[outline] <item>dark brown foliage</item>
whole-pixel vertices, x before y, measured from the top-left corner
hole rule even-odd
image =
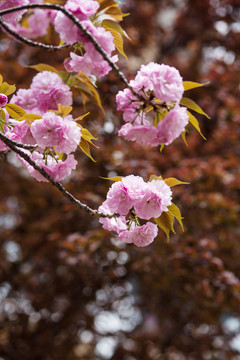
[[[85,125],[97,138],[98,149],[92,151],[98,163],[93,163],[80,153],[78,169],[66,186],[74,195],[95,208],[102,202],[110,184],[98,176],[111,176],[113,171],[120,175],[134,174],[143,176],[146,181],[152,173],[165,177],[174,176],[192,184],[174,188],[174,197],[184,216],[185,232],[178,230],[168,244],[163,234],[149,247],[143,248],[122,244],[110,233],[103,231],[97,220],[80,211],[65,199],[52,186],[34,181],[17,164],[11,153],[1,157],[0,186],[0,360],[88,360],[109,358],[115,360],[177,360],[240,359],[240,350],[234,350],[231,341],[239,331],[240,303],[240,241],[239,220],[240,201],[239,128],[240,124],[239,79],[240,62],[239,31],[239,1],[226,0],[164,1],[127,0],[123,10],[132,14],[124,20],[124,27],[132,40],[124,46],[129,58],[128,62],[121,58],[121,65],[129,79],[134,76],[141,63],[152,61],[161,62],[178,67],[185,80],[212,82],[209,86],[188,93],[211,116],[211,120],[198,116],[206,141],[194,131],[189,131],[187,149],[180,139],[160,153],[158,149],[146,148],[122,140],[115,136],[121,122],[121,115],[116,112],[114,96],[121,86],[112,73],[99,86],[106,114],[105,120],[98,107],[90,103],[85,106],[92,113],[85,119]],[[22,66],[45,62],[60,68],[67,50],[53,54],[23,46],[2,34],[0,44],[0,71],[6,80],[26,88],[35,72]],[[86,113],[80,98],[76,97],[75,115]],[[104,120],[115,125],[113,134],[103,130]],[[238,325],[234,334],[224,324],[231,319]]]

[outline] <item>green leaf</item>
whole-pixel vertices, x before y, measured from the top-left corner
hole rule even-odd
[[[92,156],[90,152],[90,148],[88,142],[82,138],[81,137],[81,141],[79,145],[80,149],[94,162],[96,162]]]
[[[31,122],[37,119],[41,119],[43,117],[35,114],[25,114],[23,117],[18,119],[19,121],[23,120],[27,120],[29,124],[29,126]]]
[[[200,134],[203,138],[205,141],[206,139],[202,133],[200,128],[199,125],[198,121],[188,110],[187,112],[189,116],[189,121]]]
[[[186,91],[192,89],[204,86],[210,83],[211,82],[201,83],[189,81],[183,81],[184,90]]]
[[[72,106],[67,106],[69,105],[63,106],[60,104],[58,104],[58,110],[48,110],[48,112],[54,112],[55,114],[64,118],[65,117],[72,111]]]
[[[100,5],[100,8],[99,6],[98,12],[103,10],[109,7],[114,6],[114,7],[118,5],[115,1],[116,0],[101,0],[99,1]]]
[[[115,22],[110,20],[105,20],[102,22],[102,26],[113,35],[113,40],[115,45],[117,49],[120,53],[121,54],[127,59],[127,57],[125,53],[124,52],[123,45],[123,41],[122,37],[117,30],[112,27],[110,27],[107,25],[105,25],[105,22],[111,22],[116,25],[119,25]]]
[[[6,115],[3,109],[1,109],[0,112],[0,121],[4,121],[5,123],[6,119]]]
[[[165,144],[161,144],[160,148],[160,152],[162,152],[165,146]]]
[[[186,140],[186,136],[187,130],[186,130],[182,132],[181,135],[184,142],[187,147],[188,147],[188,144]]]
[[[35,65],[29,66],[26,67],[31,68],[39,72],[45,71],[49,71],[54,72],[58,74],[58,70],[54,67],[47,64],[41,63]]]
[[[184,231],[184,227],[182,222],[183,216],[182,218],[180,210],[173,202],[168,208],[169,212],[176,218],[180,225],[182,229],[182,231]]]
[[[26,111],[19,106],[14,104],[7,104],[5,107],[10,116],[11,117],[15,119],[20,121],[24,119],[25,119]]]
[[[125,177],[121,176],[118,176],[109,178],[104,177],[100,177],[101,179],[110,180],[116,182],[120,181]]]
[[[104,27],[108,27],[109,29],[113,29],[117,31],[120,34],[124,36],[128,39],[130,40],[129,36],[128,35],[122,27],[116,22],[112,20],[104,20],[101,25]]]
[[[122,13],[122,12],[120,8],[116,6],[117,7],[112,6],[107,9],[106,14],[110,15],[111,17],[112,18],[118,21],[121,21],[123,18],[124,17],[129,15],[125,13],[126,14]]]
[[[73,86],[78,88],[87,94],[93,96],[93,97],[98,105],[101,109],[104,114],[104,109],[103,109],[99,95],[96,89],[93,85],[88,76],[81,72],[79,72],[74,78],[74,80],[72,84],[68,86]]]
[[[170,187],[177,186],[175,185],[190,184],[187,182],[183,182],[173,177],[168,178],[164,179],[164,182]]]
[[[90,131],[85,128],[83,128],[80,124],[76,124],[81,128],[82,139],[83,139],[90,143],[96,147],[96,145],[92,143],[92,140],[96,140],[98,139],[94,137],[90,132]]]
[[[171,231],[175,233],[173,226],[174,221],[174,217],[169,211],[167,212],[163,212],[159,218],[154,218],[155,221],[159,228],[161,228],[165,233],[167,237],[167,241],[169,242],[169,235]]]
[[[149,181],[151,182],[153,180],[163,180],[162,176],[157,176],[153,174],[149,177]]]
[[[197,103],[192,100],[188,98],[183,97],[180,102],[180,104],[189,108],[190,109],[195,111],[196,112],[205,116],[209,119],[211,118],[201,109],[201,108]]]
[[[89,112],[85,113],[85,114],[80,116],[75,119],[76,122],[79,121],[83,120],[86,116],[90,114],[90,112]]]
[[[10,95],[16,91],[16,86],[14,85],[9,85],[8,83],[4,82],[3,82],[0,87],[0,93],[5,94],[6,96]]]

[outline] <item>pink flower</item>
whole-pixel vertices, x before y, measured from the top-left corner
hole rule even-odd
[[[0,1],[0,10],[10,9],[11,8],[23,5],[25,5],[29,4],[29,1],[27,0],[3,0],[5,1]],[[3,20],[14,24],[22,18],[22,16],[26,11],[27,10],[22,10],[20,11],[14,12],[3,16]]]
[[[146,188],[145,193],[141,200],[134,205],[137,214],[140,218],[148,220],[153,217],[157,218],[161,215],[163,211],[168,211],[168,207],[171,203],[172,196],[172,192],[169,186],[162,180],[153,180],[152,182],[148,182]]]
[[[130,227],[121,231],[119,231],[118,235],[119,239],[125,243],[133,243],[133,237],[134,231],[136,228],[136,226],[134,222],[130,225]]]
[[[176,68],[167,65],[161,64],[163,65],[159,65],[159,71],[154,71],[149,75],[149,79],[153,86],[154,92],[156,97],[162,101],[172,102],[173,101],[180,101],[182,97],[184,90],[182,79],[179,72]]]
[[[64,153],[68,154],[75,151],[80,141],[81,136],[81,132],[76,122],[70,120],[66,120],[59,116],[51,112],[47,112],[41,119],[36,120],[32,123],[31,130],[33,135],[36,140],[37,144],[42,148],[55,146],[55,150],[59,153]]]
[[[58,110],[58,103],[64,106],[68,105],[72,105],[72,94],[69,87],[63,83],[62,79],[56,73],[49,71],[44,71],[37,74],[33,79],[30,89],[32,92],[32,94],[36,101],[36,106],[42,116],[47,110]]]
[[[116,94],[117,110],[124,110],[127,108],[132,107],[130,106],[136,104],[136,103],[132,102],[138,100],[135,95],[133,95],[130,89],[127,88],[122,91],[119,91],[117,95]],[[140,105],[135,106],[138,108],[139,106]]]
[[[87,40],[80,29],[67,17],[61,12],[58,13],[55,19],[55,28],[56,32],[58,32],[60,37],[62,41],[69,44],[73,44],[77,42],[81,42],[85,43]],[[96,11],[99,6],[99,3],[95,1],[83,0],[76,0],[74,1],[68,1],[65,6],[67,10],[73,12],[76,17],[80,20],[82,25],[89,31],[93,34],[93,28],[95,28],[91,21],[90,22],[89,16],[92,16]]]
[[[104,218],[100,218],[99,221],[103,226],[103,228],[109,231],[114,231],[118,233],[119,232],[127,229],[126,220],[124,216],[118,216],[120,217]],[[105,214],[112,214],[106,201],[99,207],[98,211],[99,211]]]
[[[29,113],[34,113],[39,115],[43,115],[47,110],[58,110],[58,103],[64,106],[72,104],[72,94],[69,87],[63,83],[62,79],[56,73],[49,71],[44,71],[37,74],[33,79],[30,89],[19,89],[16,95],[13,96],[10,102],[20,106]]]
[[[100,223],[102,223],[104,228],[110,231],[115,231],[118,235],[119,239],[126,243],[134,243],[135,245],[140,247],[149,245],[157,235],[158,231],[157,225],[150,222],[148,222],[144,225],[140,226],[139,223],[141,219],[148,220],[153,217],[159,217],[163,211],[168,211],[168,207],[171,203],[171,199],[172,193],[170,187],[162,180],[154,180],[151,182],[145,183],[141,177],[132,175],[130,175],[119,181],[114,183],[109,190],[107,195],[107,199],[98,209],[105,214],[110,214],[116,212],[122,216],[109,219],[100,218]],[[132,214],[128,211],[132,209]]]
[[[185,107],[181,107],[177,105],[175,108],[168,112],[168,113],[164,118],[163,120],[159,122],[157,128],[158,132],[157,137],[159,144],[163,144],[168,145],[172,143],[177,137],[181,135],[189,121],[189,117],[187,113],[187,109]]]
[[[122,181],[118,181],[118,182],[113,183],[108,192],[107,197],[106,203],[112,213],[117,213],[121,215],[126,215],[133,205],[132,201],[131,200],[128,195],[128,190],[126,186],[125,187]]]
[[[8,124],[11,124],[11,128],[9,128],[6,126],[4,126],[5,134],[9,139],[19,142],[22,142],[22,140],[26,134],[28,129],[28,125],[27,121],[18,121],[11,119],[8,121]],[[0,142],[0,151],[4,151],[8,149],[8,148],[1,140]]]
[[[17,95],[13,95],[10,102],[11,103],[15,104],[23,108],[26,112],[30,113],[33,112],[34,114],[34,110],[37,106],[37,100],[34,95],[33,91],[30,89],[19,89],[16,94]]]
[[[36,75],[35,75],[33,79],[30,87],[32,91],[36,93],[40,92],[44,92],[49,93],[52,89],[60,86],[63,85],[62,79],[57,75],[59,74],[49,71],[42,71],[44,72],[40,72]]]
[[[59,34],[60,38],[63,42],[71,45],[78,42],[85,42],[86,40],[82,32],[72,21],[61,12],[58,12],[54,22],[55,29],[58,34]],[[88,20],[84,21],[82,21],[82,25],[86,28],[87,28],[87,23],[92,23]]]
[[[70,57],[65,63],[65,67],[67,71],[71,72],[73,71],[78,72],[80,71],[84,73],[88,76],[92,74],[101,77],[107,74],[111,69],[110,65],[104,60],[102,56],[94,47],[89,41],[84,44],[85,54],[81,56],[71,52]],[[94,27],[92,24],[88,29],[101,46],[103,50],[105,50],[112,61],[115,62],[119,59],[117,55],[111,57],[111,54],[115,47],[112,34],[104,29],[103,27]]]
[[[31,154],[28,150],[22,150],[26,153],[32,158],[36,164],[44,169],[54,180],[58,181],[62,180],[71,174],[72,170],[76,168],[77,162],[72,154],[68,156],[65,161],[60,160],[59,159],[57,163],[56,160],[49,156],[47,162],[43,159],[43,155],[36,151]],[[48,180],[44,177],[36,170],[24,159],[17,155],[19,159],[29,172],[31,176],[33,176],[36,180],[41,181],[47,182]]]
[[[84,20],[89,17],[95,14],[98,9],[100,5],[97,1],[91,0],[68,0],[66,4],[65,3],[65,8],[70,11],[81,20]]]
[[[0,107],[4,107],[6,105],[8,101],[8,97],[4,94],[0,94]]]
[[[147,246],[152,243],[155,237],[156,237],[158,233],[158,229],[157,225],[152,223],[153,222],[147,222],[146,224],[141,226],[142,227],[135,227],[135,228],[131,235],[131,239],[134,244],[139,247],[143,247]]]
[[[21,24],[16,24],[16,27],[13,29],[16,31],[21,35],[28,38],[32,39],[46,35],[49,26],[52,22],[51,13],[47,12],[46,10],[40,9],[35,9],[33,13],[33,14],[30,15],[28,19],[28,23],[29,27],[28,28],[20,25]]]
[[[135,141],[140,144],[145,145],[147,144],[151,146],[155,146],[156,145],[154,141],[157,135],[157,128],[149,124],[150,125],[138,125],[127,123],[121,127],[118,133],[119,136],[123,136],[125,139],[131,141]]]
[[[152,243],[154,239],[157,236],[158,232],[158,226],[150,222],[145,223],[147,224],[141,226],[137,226],[133,223],[131,226],[129,230],[125,230],[121,231],[118,235],[120,240],[121,240],[126,243],[133,243],[137,246],[139,247],[143,247],[147,246]]]
[[[64,179],[71,174],[72,170],[73,170],[76,168],[77,162],[74,157],[73,155],[68,155],[65,161],[59,160],[58,159],[58,163],[55,163],[52,169],[52,176],[56,181],[60,181]]]
[[[48,110],[57,110],[58,108],[58,104],[60,104],[64,106],[71,105],[72,105],[72,94],[69,87],[63,84],[58,87],[52,88],[54,89],[49,90],[49,92],[43,91],[42,93],[41,91],[37,94],[36,95],[38,100],[38,107],[42,114]]]
[[[147,185],[144,181],[142,177],[138,176],[130,175],[123,178],[122,181],[123,184],[127,189],[128,198],[134,203],[134,205],[140,201],[144,196],[146,189]]]

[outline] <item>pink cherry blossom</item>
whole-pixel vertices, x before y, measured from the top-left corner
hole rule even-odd
[[[77,163],[73,155],[69,155],[65,161],[59,160],[57,161],[49,155],[46,163],[45,159],[43,159],[43,155],[35,150],[32,154],[27,150],[22,150],[32,158],[37,165],[41,167],[56,181],[60,181],[64,179],[71,174],[72,170],[76,168]],[[36,170],[25,160],[21,157],[17,155],[19,159],[29,172],[31,176],[35,178],[36,180],[41,181],[47,182],[48,180],[44,177]]]
[[[73,71],[78,72],[80,71],[84,73],[89,76],[89,75],[93,74],[99,77],[106,75],[111,69],[110,65],[104,60],[102,56],[95,48],[91,42],[87,41],[84,46],[85,52],[84,56],[80,56],[72,52],[70,53],[70,57],[65,63],[65,67],[67,71],[71,72]],[[98,42],[102,48],[108,55],[112,61],[112,62],[116,62],[118,59],[118,55],[110,56],[115,47],[112,34],[108,31],[107,31],[102,27],[96,27],[92,25],[87,29],[91,32],[94,37]]]
[[[147,246],[152,243],[154,239],[157,235],[158,233],[158,229],[157,225],[152,223],[153,222],[147,222],[146,224],[141,226],[137,226],[134,224],[132,224],[129,230],[126,230],[120,231],[118,235],[119,239],[126,243],[132,243],[139,247],[143,247]]]
[[[8,121],[7,121],[10,126],[11,124],[11,127],[10,128],[5,125],[4,127],[5,135],[10,139],[18,142],[22,142],[22,140],[26,134],[28,129],[28,125],[27,121],[19,121],[21,122],[11,119]],[[0,142],[0,151],[4,151],[8,149],[8,148],[1,140]]]
[[[48,93],[54,88],[63,85],[62,79],[59,77],[57,73],[49,71],[43,71],[34,76],[30,87],[32,91],[36,92],[34,93],[40,92],[44,92]]]
[[[124,109],[131,107],[129,106],[134,106],[134,101],[136,104],[136,100],[138,100],[135,95],[133,95],[132,91],[129,89],[127,88],[122,91],[119,91],[117,95],[116,94],[117,110],[126,110]],[[138,108],[139,106],[140,105],[135,106]]]
[[[64,153],[68,154],[75,151],[80,141],[81,135],[80,129],[75,121],[66,120],[59,116],[51,112],[47,112],[41,119],[36,120],[32,123],[31,130],[33,135],[36,140],[37,144],[42,148],[55,146],[56,151],[59,153]]]
[[[179,72],[176,68],[167,65],[161,64],[158,71],[154,71],[149,75],[149,79],[153,86],[154,92],[156,97],[162,101],[170,102],[175,101],[180,101],[182,97],[184,90],[182,79]]]
[[[29,113],[34,113],[39,115],[43,115],[46,111],[51,110],[58,110],[58,103],[64,106],[72,104],[72,94],[69,87],[63,83],[62,79],[56,73],[49,71],[44,71],[37,74],[33,79],[31,84],[30,89],[19,89],[16,95],[12,96],[11,102],[20,106]]]
[[[11,8],[23,5],[25,5],[29,4],[29,0],[3,0],[5,1],[0,1],[0,10],[10,9]],[[27,10],[22,10],[20,11],[14,12],[3,16],[3,20],[14,24],[22,18],[22,16],[26,11]]]
[[[154,217],[156,218],[160,216],[163,211],[168,211],[167,205],[168,206],[171,204],[172,192],[169,186],[162,180],[153,180],[152,182],[148,182],[146,188],[145,193],[141,200],[134,205],[136,213],[140,218],[148,220]]]
[[[139,247],[143,247],[147,246],[151,244],[158,233],[158,229],[157,225],[152,223],[153,222],[147,222],[146,224],[139,227],[135,227],[135,228],[131,235],[131,239],[134,244]]]
[[[158,132],[156,128],[153,126],[149,124],[150,125],[138,125],[127,123],[121,127],[118,133],[119,136],[123,136],[126,140],[132,141],[136,141],[138,143],[143,145],[147,144],[151,146],[155,146],[156,145],[155,141],[154,141],[156,137]]]
[[[32,39],[46,35],[49,26],[53,21],[52,16],[52,12],[47,11],[42,9],[35,9],[34,11],[29,17],[27,21],[29,27],[27,27],[21,26],[18,22],[13,29],[21,35],[28,38]]]
[[[117,216],[119,217],[105,218],[100,218],[99,221],[103,226],[103,228],[109,231],[114,231],[118,233],[119,232],[127,229],[126,220],[124,216]],[[102,203],[98,210],[99,211],[105,214],[112,214],[106,201]]]
[[[112,213],[117,213],[121,215],[126,215],[133,205],[133,201],[129,198],[128,194],[128,190],[126,186],[125,187],[122,181],[118,181],[118,182],[113,183],[108,192],[107,197],[106,203]]]
[[[33,91],[30,89],[19,89],[16,94],[17,95],[13,95],[10,102],[11,103],[15,104],[23,108],[26,112],[31,113],[36,113],[36,111],[34,111],[37,107],[37,100],[34,95]]]
[[[97,1],[91,0],[68,0],[65,5],[65,8],[70,11],[81,20],[83,20],[95,14],[98,9],[100,5]]]
[[[175,108],[168,112],[169,113],[165,116],[163,120],[159,122],[157,128],[158,132],[157,137],[159,144],[163,144],[168,145],[172,143],[177,137],[179,137],[184,130],[189,121],[189,117],[187,113],[187,109],[185,107],[181,107],[177,105]]]
[[[118,233],[118,238],[125,243],[133,243],[133,235],[136,228],[136,225],[133,221],[129,227],[129,228],[121,230]]]
[[[123,184],[127,189],[128,198],[134,203],[134,205],[140,201],[144,196],[146,189],[147,185],[144,181],[142,177],[138,176],[130,175],[123,178],[122,181]]]

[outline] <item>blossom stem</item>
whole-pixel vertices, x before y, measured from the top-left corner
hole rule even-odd
[[[105,50],[103,50],[99,43],[94,37],[82,24],[80,20],[64,7],[58,4],[52,4],[48,3],[42,4],[38,4],[33,4],[23,5],[0,11],[0,17],[4,15],[21,10],[39,8],[56,10],[60,11],[72,21],[82,32],[88,40],[92,43],[95,48],[102,56],[105,61],[109,64],[112,69],[120,79],[131,91],[137,98],[142,98],[129,84],[124,74],[120,70],[118,66],[111,60]],[[56,47],[52,45],[47,45],[40,43],[35,42],[22,37],[13,30],[9,28],[1,18],[0,19],[0,23],[5,29],[9,33],[19,40],[26,43],[31,46],[38,46],[50,50],[57,50],[62,47]]]
[[[27,149],[28,148],[33,146],[19,143],[8,138],[7,136],[0,132],[0,140],[6,144],[11,150],[17,154],[22,158],[45,178],[54,186],[67,198],[81,209],[86,211],[90,215],[99,217],[110,218],[118,216],[117,214],[104,214],[98,211],[91,208],[74,197],[71,193],[66,190],[60,182],[54,180],[43,168],[39,166],[33,161],[29,155],[20,149],[19,148],[19,147],[26,148],[28,145]]]

